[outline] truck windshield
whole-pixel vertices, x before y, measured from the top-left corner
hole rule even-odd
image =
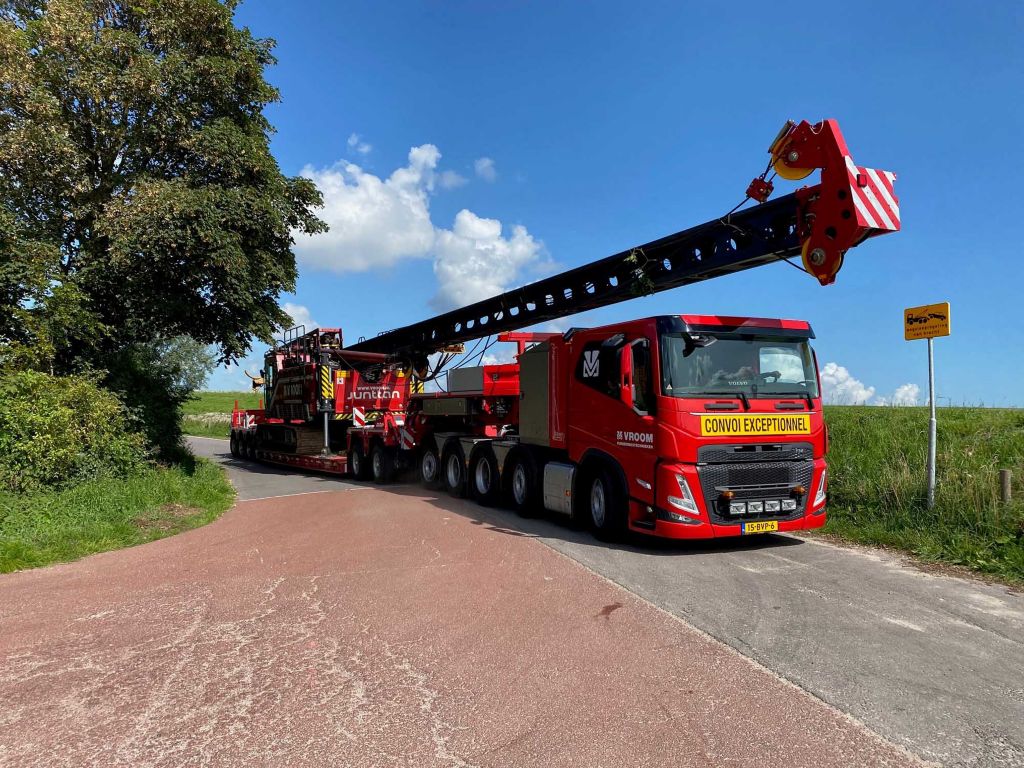
[[[676,397],[739,393],[754,398],[819,396],[813,357],[809,343],[804,339],[749,335],[739,336],[717,336],[713,334],[664,334],[661,338],[661,372],[663,394]]]

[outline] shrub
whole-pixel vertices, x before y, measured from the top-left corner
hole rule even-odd
[[[112,393],[100,387],[88,376],[59,377],[33,371],[4,372],[0,378],[0,489],[23,492],[63,488],[84,480],[106,477],[122,477],[137,473],[147,462],[144,437],[136,431],[121,401]]]

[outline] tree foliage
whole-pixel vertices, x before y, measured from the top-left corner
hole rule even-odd
[[[175,442],[167,427],[183,399],[180,359],[169,362],[185,337],[216,350],[219,361],[238,360],[257,338],[269,342],[273,329],[289,320],[277,303],[281,292],[293,290],[296,276],[292,234],[326,229],[314,212],[323,202],[311,181],[283,176],[268,146],[272,129],[263,112],[279,95],[264,79],[264,69],[273,63],[273,41],[257,39],[234,23],[235,0],[0,0],[0,364],[11,370],[32,367],[58,374],[94,370],[107,371],[106,383],[123,393],[123,399],[146,417],[148,435],[164,448]]]
[[[233,25],[235,2],[212,0],[51,0],[44,2],[0,0],[0,275],[0,343],[26,346],[60,372],[86,364],[103,367],[132,346],[187,334],[202,344],[214,345],[223,361],[241,357],[255,338],[269,340],[272,328],[287,321],[277,298],[294,287],[293,232],[318,232],[325,226],[314,214],[322,199],[311,181],[283,176],[268,146],[272,129],[262,111],[279,96],[263,77],[274,44]]]
[[[6,375],[0,381],[0,491],[26,492],[66,487],[76,482],[102,477],[125,476],[144,467],[146,454],[143,436],[137,432],[127,411],[114,394],[97,386],[96,382],[85,376],[57,377],[34,371],[21,371]]]

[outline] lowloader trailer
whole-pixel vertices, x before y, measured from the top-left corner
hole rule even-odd
[[[266,408],[233,412],[231,446],[235,456],[384,482],[403,469],[416,468],[423,482],[490,505],[505,500],[525,515],[545,509],[589,524],[600,538],[613,538],[626,530],[671,538],[702,538],[821,527],[825,522],[827,430],[822,418],[820,381],[808,322],[767,318],[670,315],[557,334],[519,333],[518,329],[633,298],[800,256],[803,269],[825,286],[833,282],[849,249],[872,237],[901,228],[894,173],[855,165],[835,120],[786,124],[769,147],[769,167],[748,186],[745,200],[758,203],[700,225],[439,316],[344,346],[340,329],[290,330],[266,355],[263,374]],[[453,368],[445,392],[423,391],[466,343],[492,337],[519,345],[515,363]],[[821,170],[821,183],[770,201],[775,176],[798,180]]]

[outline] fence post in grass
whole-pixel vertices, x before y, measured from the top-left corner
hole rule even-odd
[[[1004,503],[1009,503],[1012,499],[1012,494],[1011,483],[1012,475],[1011,470],[1007,469],[999,469],[1000,489],[1000,500]]]

